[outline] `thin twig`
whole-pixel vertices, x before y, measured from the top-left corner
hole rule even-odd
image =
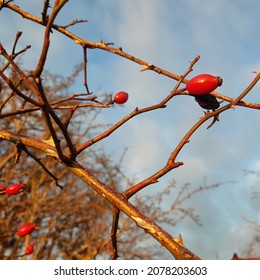
[[[116,48],[110,47],[109,44],[105,44],[102,40],[99,43],[87,41],[74,34],[61,26],[54,24],[53,23],[52,28],[75,41],[76,43],[91,49],[95,49],[97,48],[123,57],[137,64],[141,65],[141,67],[146,68],[157,73],[178,81],[182,77],[159,67],[138,58],[134,56],[123,51],[122,47]],[[41,18],[34,16],[24,10],[13,4],[8,3],[12,1],[9,1],[4,5],[9,8],[15,12],[21,15],[22,17],[35,22],[39,24],[44,25]],[[250,108],[255,109],[260,109],[260,104],[251,103],[240,100],[236,105]],[[229,97],[222,94],[215,92],[210,93],[220,99],[231,103],[233,99]],[[184,78],[183,83],[187,83],[189,81]]]
[[[167,164],[157,172],[145,180],[133,186],[126,190],[122,193],[125,198],[128,199],[141,190],[151,184],[157,183],[159,178],[160,178],[169,172],[173,169],[178,167],[183,164],[182,162],[178,162],[176,163],[168,160]],[[117,248],[117,232],[119,220],[120,211],[116,208],[114,208],[113,211],[113,220],[110,237],[111,235],[111,237],[113,252],[114,253],[113,258],[117,258],[118,253]],[[178,90],[178,89],[182,82],[185,78],[193,69],[193,67],[200,57],[198,55],[190,64],[189,68],[187,70],[175,86],[168,96],[161,101],[160,106],[166,106],[166,103],[175,95],[180,91],[184,91],[185,89]]]
[[[50,9],[50,0],[44,0],[44,4],[42,14],[41,12],[42,16],[42,22],[45,24],[47,24],[48,19],[48,15],[47,12],[49,7]]]
[[[54,21],[59,12],[62,8],[69,0],[60,0],[57,4],[56,2],[48,20],[46,26],[43,45],[42,50],[38,64],[33,74],[36,83],[37,83],[41,97],[41,99],[45,106],[42,106],[42,110],[56,147],[58,153],[62,161],[67,161],[75,157],[76,153],[75,152],[75,148],[69,135],[67,129],[68,125],[64,125],[53,109],[51,107],[48,101],[43,88],[40,77],[44,68],[48,52],[50,45],[50,35],[53,24]],[[68,148],[69,148],[70,152],[69,158],[64,154],[62,150],[60,145],[60,141],[58,138],[54,128],[51,121],[50,116],[52,117],[55,122],[61,130],[66,140]]]
[[[1,43],[0,45],[0,55],[4,56],[6,60],[10,63],[14,70],[20,77],[28,86],[34,93],[38,98],[40,101],[41,99],[41,95],[37,88],[35,86],[29,79],[26,75],[18,66],[14,61],[11,55],[10,57]],[[5,78],[3,74],[0,70],[0,74],[1,76],[7,83],[11,88],[11,89],[15,91],[18,95],[23,96],[22,98],[35,105],[39,105],[39,103],[24,95],[16,89],[9,79],[5,76]]]
[[[1,113],[4,107],[11,99],[11,98],[15,95],[13,91],[0,105],[0,119],[2,117]]]
[[[122,211],[134,221],[138,227],[141,227],[155,239],[171,252],[176,259],[200,259],[196,255],[188,250],[184,245],[179,243],[179,242],[146,216],[143,214],[135,207],[122,195],[100,181],[90,172],[84,168],[78,162],[74,161],[69,164],[71,165],[66,165],[68,169],[72,171],[75,175],[79,176],[82,180],[90,186],[99,194],[106,198],[109,202],[121,211]]]
[[[22,33],[23,32],[19,31],[16,33],[16,36],[12,51],[12,55],[16,54],[15,53],[15,49],[19,39],[21,37]]]
[[[70,23],[61,27],[65,28],[63,29],[67,29],[69,27],[79,23],[85,23],[89,21],[87,20],[80,19],[82,20],[75,19],[77,20],[74,20]]]
[[[67,161],[69,159],[68,158],[64,153],[61,147],[60,139],[59,139],[56,131],[52,122],[52,118],[58,126],[62,131],[66,140],[67,140],[67,143],[71,143],[71,140],[67,132],[66,128],[59,117],[56,114],[49,104],[48,100],[46,96],[43,88],[41,79],[37,78],[36,81],[41,97],[43,104],[41,108],[42,113],[52,137],[58,154],[60,159],[63,161]],[[69,146],[72,147],[73,145]]]
[[[86,89],[87,94],[91,94],[88,87],[87,76],[87,61],[88,63],[87,58],[87,48],[85,47],[83,47],[83,59],[84,67],[83,65],[84,71],[84,85]]]
[[[234,108],[238,103],[240,101],[247,95],[256,84],[259,81],[260,77],[260,72],[258,71],[253,72],[256,73],[256,77],[254,79],[250,84],[236,99],[231,102],[231,108]]]
[[[191,63],[189,68],[183,76],[181,76],[178,82],[174,88],[167,97],[157,104],[140,109],[136,108],[136,109],[107,130],[99,135],[88,141],[84,143],[77,148],[77,154],[81,153],[84,150],[95,143],[107,137],[121,126],[131,119],[132,118],[140,114],[154,110],[164,108],[166,107],[167,102],[179,93],[183,92],[186,88],[180,89],[178,91],[178,88],[185,78],[192,70],[192,68],[197,61],[198,61],[200,57],[198,56],[194,58],[194,59]]]
[[[46,24],[44,39],[42,50],[37,66],[34,72],[34,77],[40,77],[44,67],[46,60],[50,44],[50,35],[54,20],[63,6],[69,1],[67,0],[61,0],[58,5],[55,5]],[[49,2],[48,0],[46,1],[45,2],[45,6],[50,3]],[[42,20],[43,24],[45,23]]]
[[[0,106],[0,119],[1,119],[17,115],[25,114],[31,112],[33,112],[41,110],[41,108],[39,107],[35,107],[23,109],[19,109],[15,111],[11,112],[1,113],[2,108],[3,108],[2,103]],[[97,108],[109,108],[109,105],[100,103],[93,103],[95,104],[89,103],[85,103],[87,104],[77,104],[77,107],[80,108],[90,107]],[[74,105],[51,105],[51,108],[55,110],[70,110],[74,108],[76,106]],[[14,94],[12,93],[9,98],[11,98]],[[8,100],[5,101],[8,102]]]
[[[1,71],[0,72],[0,76],[9,86],[13,91],[14,92],[23,99],[32,104],[38,107],[40,107],[40,104],[35,100],[25,95],[20,91],[18,89],[8,77]]]
[[[110,234],[110,238],[112,247],[112,259],[116,260],[118,257],[117,237],[117,232],[118,228],[119,218],[120,212],[118,208],[114,207],[113,210],[113,218],[111,230]]]
[[[10,56],[10,59],[11,57],[13,61],[18,55],[19,55],[23,53],[29,49],[30,47],[31,49],[31,45],[28,45],[21,50],[15,53],[15,50],[18,40],[20,37],[22,33],[23,32],[17,32],[16,37],[13,48],[12,53]],[[10,63],[8,60],[1,70],[3,72],[9,67]]]
[[[65,188],[64,187],[58,183],[58,178],[44,165],[41,161],[41,159],[37,158],[34,154],[29,151],[25,145],[21,143],[17,143],[17,147],[19,147],[18,150],[22,150],[21,149],[28,155],[36,161],[44,170],[51,178],[53,178],[57,186],[61,189]]]
[[[146,179],[131,187],[123,192],[122,194],[128,199],[141,190],[151,184],[157,183],[159,178],[163,176],[173,169],[178,167],[184,163],[180,162],[175,162],[177,156],[185,144],[189,143],[189,139],[196,130],[207,120],[212,117],[215,119],[220,113],[232,108],[232,104],[229,104],[217,110],[212,112],[213,113],[208,112],[192,127],[182,139],[170,156],[165,166],[161,169]],[[117,252],[117,248],[115,244],[119,215],[120,214],[118,210],[114,208],[114,214],[116,218],[112,220],[117,223],[112,225],[111,238],[113,246],[115,252]],[[244,94],[247,89],[252,89],[256,82],[256,77],[250,84],[247,88],[237,99],[239,102],[239,98],[242,98],[246,95]],[[260,76],[260,73],[257,74]]]
[[[169,159],[169,161],[170,161],[174,162],[179,153],[185,144],[189,142],[189,139],[198,128],[205,122],[209,119],[217,116],[221,113],[231,108],[233,108],[233,104],[231,101],[231,103],[224,106],[212,112],[206,112],[204,116],[196,123],[194,125],[185,135],[182,139],[177,146]],[[247,88],[235,99],[237,103],[238,102],[249,92],[249,88],[251,90],[256,84],[257,82],[260,78],[260,72],[258,72],[257,75]]]
[[[64,123],[64,124],[67,130],[68,127],[72,117],[78,107],[76,104],[75,106],[73,106],[70,110],[69,114],[65,122]]]

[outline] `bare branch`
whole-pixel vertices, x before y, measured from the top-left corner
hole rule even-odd
[[[48,19],[48,15],[47,14],[48,8],[50,8],[50,4],[49,2],[51,1],[47,0],[44,0],[44,4],[42,14],[42,22],[45,24],[47,24]]]
[[[19,148],[23,150],[23,151],[37,162],[50,177],[53,178],[57,186],[61,189],[65,188],[64,187],[58,183],[58,178],[50,171],[48,169],[41,161],[42,160],[38,158],[31,152],[27,148],[24,144],[19,143],[17,144]]]
[[[84,143],[77,148],[77,154],[81,153],[84,150],[90,146],[106,137],[107,137],[113,132],[132,118],[140,114],[144,113],[158,109],[165,108],[168,101],[172,99],[175,95],[177,95],[185,90],[185,88],[181,89],[178,89],[178,88],[187,75],[192,71],[192,68],[197,61],[198,61],[200,57],[198,55],[191,63],[189,68],[184,75],[180,78],[178,82],[174,88],[167,97],[163,99],[160,103],[145,108],[139,109],[137,108],[131,113],[122,119],[106,131],[92,139],[87,142]]]
[[[30,88],[38,98],[41,102],[41,95],[37,88],[35,86],[28,78],[26,75],[18,66],[13,60],[11,56],[8,55],[8,54],[2,45],[1,43],[0,46],[0,55],[3,55],[12,66],[15,71],[16,72],[17,72],[20,77]],[[19,95],[21,96],[27,101],[34,104],[35,105],[39,105],[39,103],[35,102],[35,101],[28,97],[26,97],[16,89],[7,77],[3,75],[4,74],[0,72],[1,77],[5,80],[12,89],[13,90]]]
[[[75,41],[76,43],[88,48],[93,49],[97,48],[106,51],[113,53],[131,61],[137,64],[141,65],[141,67],[155,72],[178,81],[182,78],[180,76],[154,65],[136,57],[123,51],[122,47],[116,48],[111,48],[109,43],[107,44],[102,41],[98,43],[87,41],[72,33],[67,30],[67,29],[57,25],[53,24],[52,28],[53,28]],[[6,7],[7,7],[16,12],[22,16],[39,24],[44,25],[41,19],[30,14],[15,5],[10,3],[6,3]],[[260,109],[260,104],[256,104],[240,100],[236,105],[250,108],[255,109]],[[233,99],[229,97],[222,94],[215,92],[210,93],[220,99],[229,102],[231,102]],[[182,83],[187,83],[188,80],[184,79]]]
[[[24,136],[18,135],[4,130],[0,130],[0,139],[8,141],[14,143],[14,144],[19,143],[20,143],[28,147],[30,147],[38,150],[43,152],[45,154],[51,156],[55,158],[58,158],[58,155],[54,146],[51,145],[46,143],[43,141],[35,138]]]
[[[15,49],[19,39],[21,36],[22,34],[23,33],[18,31],[16,34],[16,36],[14,44],[12,51],[13,56],[15,53]]]
[[[119,209],[114,207],[113,212],[113,218],[111,230],[110,237],[112,248],[112,259],[116,260],[118,257],[117,237],[117,232],[118,228],[119,218],[120,213]]]
[[[101,182],[94,176],[88,171],[82,167],[79,163],[73,162],[68,167],[72,172],[78,176],[98,193],[107,199],[112,205],[116,206],[119,210],[124,212],[128,216],[136,223],[136,225],[144,229],[148,233],[152,236],[172,253],[176,259],[199,259],[194,253],[190,252],[187,248],[180,244],[171,236],[160,227],[147,217],[140,212],[131,204],[128,201],[124,196],[116,192]]]
[[[11,166],[11,158],[15,157],[15,163],[19,163],[22,150],[31,158],[34,165],[39,164],[50,177],[55,180],[57,186],[62,188],[58,181],[56,167],[72,176],[74,174],[101,197],[109,207],[113,206],[113,218],[110,237],[107,241],[102,240],[95,250],[89,253],[89,256],[94,256],[106,246],[112,245],[112,259],[118,259],[118,250],[119,222],[125,219],[121,212],[125,214],[139,227],[154,238],[163,246],[177,259],[200,259],[197,255],[187,249],[180,234],[176,239],[170,235],[156,223],[154,217],[158,218],[161,223],[164,212],[160,210],[158,215],[152,214],[150,218],[143,214],[149,211],[141,210],[128,200],[141,190],[156,182],[169,172],[184,164],[175,160],[192,136],[202,124],[211,118],[212,121],[208,128],[217,122],[219,114],[238,105],[250,108],[260,109],[260,104],[250,103],[242,100],[252,89],[260,78],[260,72],[256,72],[256,77],[244,91],[236,98],[231,98],[215,92],[211,93],[216,97],[229,103],[213,112],[208,112],[190,128],[173,150],[164,164],[153,174],[141,181],[134,184],[127,182],[127,189],[119,190],[120,182],[112,180],[106,181],[107,174],[103,171],[108,166],[106,158],[101,156],[97,164],[102,168],[92,167],[96,163],[88,162],[87,169],[79,163],[76,159],[79,154],[94,144],[104,139],[113,133],[132,118],[144,113],[159,109],[166,108],[168,102],[178,95],[188,95],[185,87],[181,89],[181,85],[188,83],[186,78],[200,58],[199,55],[193,59],[184,75],[177,75],[123,51],[122,47],[114,47],[114,42],[91,42],[83,39],[68,31],[68,27],[87,21],[83,20],[75,20],[67,25],[61,26],[54,24],[55,19],[68,0],[56,0],[49,16],[50,0],[43,0],[42,18],[33,16],[9,1],[1,0],[0,9],[7,8],[36,23],[45,26],[45,33],[41,53],[36,67],[28,76],[14,61],[15,57],[27,50],[29,46],[16,53],[17,44],[22,33],[18,31],[13,45],[12,54],[8,54],[2,45],[0,45],[0,54],[4,57],[6,64],[0,72],[0,76],[11,89],[4,93],[3,101],[0,107],[0,119],[41,110],[41,114],[32,114],[34,118],[40,116],[47,126],[47,130],[42,131],[42,127],[36,129],[35,134],[39,135],[39,139],[10,132],[6,130],[0,130],[0,141],[4,141],[4,149],[9,146],[5,141],[14,143],[17,148],[16,153],[8,156],[2,163]],[[78,123],[74,126],[72,121],[76,110],[78,115],[82,111],[77,108],[85,107],[111,108],[112,97],[108,103],[98,101],[96,96],[90,96],[87,63],[87,49],[99,49],[119,56],[140,66],[141,71],[151,71],[177,81],[173,89],[158,103],[141,109],[137,108],[109,128],[94,137],[92,133],[93,128],[92,124],[84,131],[91,131],[88,140],[77,147],[83,136],[82,132],[76,131]],[[61,84],[59,88],[53,89],[50,85],[51,90],[48,98],[48,83],[46,89],[43,84],[43,74],[51,42],[51,33],[55,30],[71,39],[83,49],[84,86],[87,93],[59,96],[70,84],[68,81]],[[170,213],[176,206],[181,216],[188,216],[198,222],[197,216],[191,213],[191,208],[179,207],[182,202],[203,188],[199,188],[185,195],[181,190],[169,211]],[[35,128],[38,124],[27,122],[27,116],[23,115],[21,119],[15,118],[5,119],[9,129],[9,121],[14,120],[15,129],[21,134]],[[52,169],[30,150],[35,149],[47,156],[46,159],[55,159],[51,165]],[[84,244],[74,252],[73,257],[77,258],[82,250],[88,250],[88,246]],[[38,201],[32,199],[34,214],[29,216],[31,221],[35,218]],[[85,191],[86,187],[81,195],[75,192],[71,197],[70,205],[75,202],[74,198],[79,195],[89,198]],[[4,71],[10,68],[17,77],[10,79]],[[79,222],[83,224],[90,217],[81,217],[80,221],[73,221],[72,228]],[[51,140],[39,140],[47,134],[51,136]],[[169,218],[164,220],[169,224],[173,224],[173,219]],[[0,186],[0,194],[4,193],[3,186]],[[119,168],[115,166],[113,171],[118,173]],[[69,112],[61,112],[56,110],[69,110]],[[10,129],[12,132],[13,127],[11,121]],[[74,140],[75,133],[79,137]],[[214,188],[217,184],[209,186]],[[10,107],[10,112],[5,112]],[[61,173],[58,178],[63,178]],[[20,178],[25,178],[23,173]],[[87,122],[91,122],[91,116]],[[120,179],[126,179],[122,175]],[[12,255],[18,257],[24,255]],[[90,198],[89,204],[93,203]],[[63,251],[66,257],[66,250]],[[18,209],[17,213],[22,213]]]
[[[87,76],[87,48],[85,47],[83,47],[83,55],[84,71],[84,85],[86,89],[87,94],[91,94],[88,87]]]
[[[42,52],[37,66],[34,72],[34,76],[37,78],[39,78],[40,77],[43,70],[45,64],[48,51],[50,44],[50,35],[54,20],[63,6],[69,1],[67,0],[61,0],[57,6],[56,4],[47,22],[45,32],[44,41],[42,49]],[[47,7],[46,5],[49,5],[49,1],[47,0],[45,3],[45,7]]]
[[[75,25],[79,23],[85,23],[89,21],[87,20],[80,19],[82,20],[75,19],[77,20],[74,20],[70,23],[66,25],[62,26],[65,30],[66,29],[71,26]]]
[[[258,71],[256,72],[254,73],[256,73],[256,77],[254,79],[250,84],[236,99],[231,102],[231,108],[233,108],[247,95],[256,84],[259,81],[260,77],[260,72]]]

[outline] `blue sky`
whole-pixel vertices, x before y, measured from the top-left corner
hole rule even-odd
[[[256,0],[241,1],[229,0],[212,1],[204,0],[105,0],[92,1],[78,0],[69,2],[55,22],[65,25],[75,19],[88,19],[88,23],[80,24],[69,28],[77,35],[92,41],[114,42],[116,47],[121,47],[127,52],[148,62],[179,75],[183,74],[196,55],[202,56],[189,77],[203,72],[223,77],[223,85],[217,92],[233,97],[238,96],[254,77],[253,71],[260,71],[260,59],[259,54],[260,40],[259,31],[260,21],[259,16],[260,2]],[[201,217],[202,227],[198,226],[188,219],[169,230],[174,236],[181,232],[188,247],[202,258],[229,259],[234,252],[242,253],[252,232],[245,219],[259,220],[259,202],[251,202],[252,187],[259,188],[259,178],[254,176],[243,176],[243,169],[260,171],[259,127],[260,113],[256,110],[237,107],[222,114],[218,123],[208,130],[206,123],[198,130],[178,156],[178,160],[184,162],[183,166],[175,170],[158,183],[140,194],[164,188],[169,180],[174,179],[180,186],[188,181],[195,187],[202,185],[205,179],[208,184],[220,182],[236,181],[236,183],[226,183],[218,189],[205,192],[190,200],[188,206],[196,208]],[[117,158],[125,147],[130,147],[125,162],[125,173],[142,180],[163,166],[170,154],[189,128],[203,115],[203,111],[191,97],[179,96],[170,102],[166,109],[139,116],[129,122],[102,143]],[[89,87],[95,94],[112,93],[122,90],[127,91],[130,96],[128,104],[103,111],[99,120],[114,123],[137,107],[141,107],[151,105],[163,99],[175,85],[175,81],[150,71],[140,72],[140,66],[116,56],[99,50],[89,50]],[[35,67],[41,47],[43,27],[38,27],[16,15],[5,11],[0,13],[0,20],[6,24],[0,24],[0,39],[6,48],[11,47],[17,30],[24,31],[20,46],[31,44],[32,48],[24,57],[27,67]],[[76,65],[82,61],[81,48],[70,40],[54,32],[52,36],[51,49],[46,68],[57,73],[68,75]],[[13,2],[40,17],[42,1],[17,0]],[[260,85],[257,85],[244,100],[260,103]],[[73,90],[83,91],[82,83],[79,79]]]

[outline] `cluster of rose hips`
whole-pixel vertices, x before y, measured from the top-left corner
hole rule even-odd
[[[24,184],[14,183],[5,188],[3,185],[0,185],[0,194],[15,195],[19,194],[20,193],[25,189],[25,185]],[[36,225],[32,223],[25,223],[19,227],[17,232],[15,233],[21,237],[25,236],[33,232],[36,227]],[[33,253],[34,247],[34,243],[30,243],[25,249],[23,255],[19,255],[18,257],[24,256],[25,255],[29,255]]]
[[[210,94],[213,91],[218,87],[222,85],[222,79],[218,76],[213,76],[209,74],[201,74],[196,76],[189,80],[186,84],[186,89],[190,95],[194,96],[196,100],[202,108],[206,109],[210,109],[214,110],[218,108],[220,104],[214,96]],[[16,184],[12,184],[5,188],[4,186],[0,185],[0,194],[15,195],[25,190],[25,184],[14,183]],[[26,223],[21,225],[16,233],[18,235],[22,237],[27,235],[31,233],[36,227],[36,225],[32,223]],[[125,91],[120,91],[113,97],[112,102],[118,104],[123,104],[127,102],[128,98],[128,93],[124,92]],[[34,248],[34,244],[31,243],[25,248],[24,255],[28,255],[33,253]],[[0,93],[2,89],[2,85],[0,81]]]
[[[18,235],[22,237],[27,235],[34,231],[34,230],[36,227],[36,225],[32,223],[24,223],[26,224],[21,225],[16,233]],[[34,243],[29,243],[29,245],[25,248],[24,253],[24,255],[29,255],[33,253],[34,247]]]
[[[209,94],[217,88],[217,87],[221,86],[223,81],[221,77],[208,74],[201,74],[194,77],[188,81],[186,85],[186,89],[189,93],[191,95],[195,97],[195,99],[203,109],[210,109],[214,110],[218,108],[220,104],[219,103],[217,99],[211,94]],[[114,97],[112,101],[113,102],[119,104],[124,104],[128,99],[128,93],[127,93],[123,91],[119,91]]]

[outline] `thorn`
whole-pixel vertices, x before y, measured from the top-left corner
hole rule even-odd
[[[217,121],[219,121],[219,114],[218,114],[214,116],[213,120],[207,128],[208,129],[213,126],[213,124]]]
[[[256,74],[256,75],[260,74],[260,71],[253,71],[251,72]]]
[[[55,145],[54,141],[51,135],[49,138],[45,140],[43,138],[42,141],[54,147]]]
[[[179,234],[178,238],[173,239],[179,244],[179,245],[184,246],[183,239],[182,240],[182,236],[183,235]]]
[[[81,44],[81,41],[77,39],[74,39],[75,44]]]
[[[235,252],[231,259],[232,260],[238,260],[239,258],[237,254]]]
[[[154,66],[151,64],[147,64],[149,65],[142,65],[142,69],[139,71],[142,71],[151,70]]]

